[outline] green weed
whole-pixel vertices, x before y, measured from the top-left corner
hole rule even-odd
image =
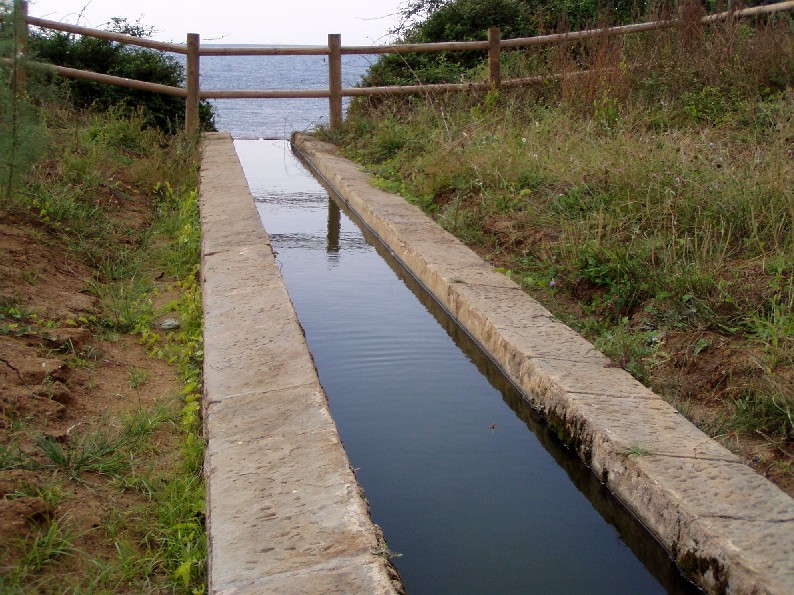
[[[6,297],[2,297],[0,300],[0,320],[10,320],[18,323],[21,322],[26,321],[32,316],[33,312],[27,308],[27,306],[13,299]]]
[[[779,391],[770,390],[764,391],[753,389],[746,389],[733,403],[733,411],[729,423],[735,428],[741,431],[751,433],[759,433],[777,439],[794,437],[794,400]]]
[[[652,454],[649,450],[641,446],[635,446],[627,449],[624,452],[625,455],[631,457],[643,457],[648,456]]]
[[[71,477],[76,478],[83,473],[90,472],[114,476],[119,475],[126,470],[127,464],[121,447],[130,446],[125,437],[117,436],[111,436],[104,432],[98,431],[85,436],[81,435],[75,440],[63,445],[53,438],[48,436],[42,436],[36,442],[37,448],[44,457],[43,466],[62,470],[68,473]]]
[[[203,474],[204,445],[201,416],[203,349],[203,311],[198,275],[200,244],[198,197],[195,190],[179,190],[169,185],[157,187],[158,217],[153,229],[170,239],[157,254],[160,265],[178,280],[174,283],[179,288],[179,297],[167,308],[177,313],[181,323],[178,331],[161,337],[149,329],[143,330],[141,339],[155,356],[164,358],[176,365],[183,385],[181,393],[182,403],[178,418],[183,438],[179,470],[171,476],[138,483],[151,491],[156,521],[145,541],[174,581],[174,587],[183,590],[201,591],[206,580],[206,563],[207,547],[204,523],[205,500]]]
[[[20,275],[24,281],[30,285],[34,286],[38,283],[39,277],[37,273],[30,271],[24,270],[20,272]]]
[[[132,444],[140,444],[151,435],[158,426],[171,420],[173,416],[170,405],[160,403],[151,408],[137,408],[126,416],[122,418],[123,433],[130,437]]]
[[[67,557],[71,557],[76,554],[73,545],[74,533],[57,522],[53,521],[46,526],[42,533],[38,535],[30,542],[27,550],[22,557],[24,566],[35,572],[40,570],[47,565],[56,563]]]
[[[775,293],[764,306],[764,310],[760,313],[755,313],[746,320],[746,325],[749,329],[752,336],[760,342],[764,351],[768,358],[768,367],[773,368],[781,364],[794,364],[794,287],[791,281],[786,289],[787,297],[784,297],[780,291]]]
[[[71,478],[80,479],[81,474],[94,473],[119,478],[129,473],[133,467],[135,455],[145,447],[147,439],[157,426],[164,422],[170,416],[163,405],[150,409],[138,409],[123,420],[121,429],[115,432],[102,429],[81,433],[76,432],[70,435],[64,440],[59,440],[47,435],[40,436],[35,440],[38,458],[19,452],[15,456],[13,452],[7,454],[8,464],[23,467],[41,467],[66,472]]]
[[[130,388],[136,390],[145,384],[149,379],[149,374],[148,370],[136,368],[128,372]]]
[[[169,275],[178,279],[183,279],[192,274],[199,257],[200,247],[200,230],[197,224],[198,216],[198,197],[195,191],[178,193],[170,184],[155,186],[157,202],[158,217],[154,227],[156,232],[172,239],[168,244],[162,246],[157,252],[158,260]]]
[[[61,346],[60,351],[66,354],[68,358],[69,365],[75,368],[91,368],[95,366],[101,356],[98,350],[92,346],[87,346],[83,349],[78,351],[70,339]]]
[[[44,570],[61,565],[68,559],[73,559],[78,556],[78,552],[74,545],[74,541],[77,537],[73,531],[56,519],[48,522],[42,527],[34,530],[33,534],[15,544],[15,548],[19,553],[19,559],[16,565],[12,567],[5,567],[0,575],[0,591],[7,593],[19,593],[30,592],[32,587],[36,592],[52,592],[52,586],[46,578],[42,578],[38,573]],[[11,544],[3,544],[7,547]]]
[[[154,500],[155,523],[152,532],[145,538],[150,547],[155,550],[175,582],[183,588],[187,588],[192,584],[202,581],[206,571],[206,541],[204,535],[204,510],[205,506],[203,485],[200,476],[179,474],[171,478],[164,479],[155,493]]]
[[[643,331],[639,329],[633,329],[628,326],[628,319],[624,318],[620,326],[616,326],[603,330],[595,340],[595,345],[598,349],[618,363],[640,381],[646,383],[650,380],[650,370],[656,362],[655,358],[660,340],[659,331]]]
[[[6,497],[10,498],[29,497],[34,497],[44,501],[50,510],[55,510],[58,505],[66,498],[63,488],[60,484],[50,481],[46,481],[42,486],[25,483],[17,487],[13,492],[9,493]]]
[[[373,549],[372,552],[375,555],[387,559],[397,558],[402,557],[402,553],[395,552],[390,549],[387,544],[384,543]]]
[[[97,321],[101,326],[108,330],[124,333],[130,333],[149,327],[154,317],[150,295],[152,288],[151,282],[141,278],[132,279],[111,283],[89,282],[87,290],[99,299],[101,313]]]
[[[19,442],[11,442],[10,444],[0,445],[0,470],[10,470],[24,468],[29,464],[29,459],[20,447]]]

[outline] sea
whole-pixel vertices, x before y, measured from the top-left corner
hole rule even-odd
[[[202,90],[329,89],[328,56],[280,56],[202,56],[200,62],[200,84]],[[210,101],[215,109],[217,130],[228,131],[235,139],[288,139],[293,131],[307,131],[329,122],[329,99],[219,99]],[[378,55],[342,55],[342,87],[352,87],[359,83],[371,65],[378,59]],[[343,106],[346,111],[351,98],[345,98]]]

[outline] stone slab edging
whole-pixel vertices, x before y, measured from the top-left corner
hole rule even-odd
[[[735,455],[704,434],[671,406],[620,368],[616,368],[586,340],[555,318],[511,280],[496,271],[417,208],[399,196],[374,188],[363,170],[341,156],[335,147],[304,134],[295,134],[292,144],[399,260],[481,346],[611,490],[661,542],[687,576],[711,593],[794,593],[794,500],[741,462]]]
[[[201,170],[200,199],[202,242],[201,269],[204,317],[204,411],[209,587],[209,593],[298,593],[393,594],[402,588],[384,557],[377,555],[384,550],[381,534],[368,515],[368,507],[344,452],[311,356],[229,134],[217,133],[205,135]]]

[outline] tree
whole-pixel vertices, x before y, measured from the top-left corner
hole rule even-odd
[[[0,205],[4,204],[9,198],[16,184],[27,169],[44,150],[45,129],[39,123],[34,109],[22,94],[16,92],[15,77],[19,54],[14,35],[15,20],[12,16],[12,20],[0,21],[0,57],[11,59],[11,66],[0,65]],[[4,0],[0,0],[0,13],[14,15],[13,4]]]

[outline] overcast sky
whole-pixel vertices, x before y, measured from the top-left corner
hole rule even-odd
[[[98,28],[113,17],[124,17],[133,23],[140,18],[142,24],[156,28],[153,38],[162,41],[184,42],[187,33],[200,33],[202,42],[307,45],[325,45],[328,33],[341,33],[343,45],[369,45],[387,43],[386,32],[398,22],[398,11],[404,0],[224,0],[220,2],[191,0],[29,0],[29,14],[32,16]]]

